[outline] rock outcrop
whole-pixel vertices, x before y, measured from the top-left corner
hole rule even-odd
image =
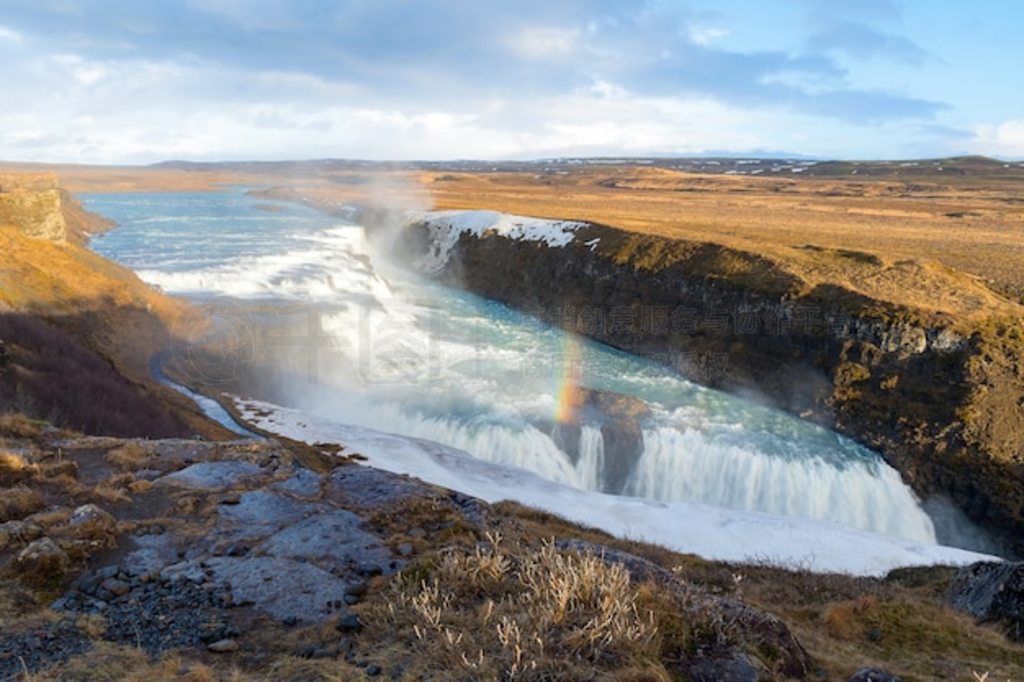
[[[948,599],[952,606],[973,616],[981,622],[996,622],[1004,626],[1008,636],[1015,641],[1024,642],[1024,563],[1008,563],[980,562],[960,569],[955,578],[949,592]]]
[[[57,175],[50,173],[40,174],[14,174],[0,175],[0,224],[11,224],[16,226],[29,236],[63,243],[67,238],[67,226],[62,207],[62,194],[58,187]]]
[[[382,240],[404,263],[429,263],[429,274],[444,282],[501,301],[592,338],[656,360],[705,385],[751,396],[850,436],[881,453],[920,495],[946,494],[974,520],[1000,533],[1018,553],[1024,552],[1024,375],[1019,360],[1024,344],[1024,328],[1016,315],[1021,311],[968,277],[931,263],[891,262],[870,254],[807,247],[793,250],[800,267],[758,254],[707,243],[686,242],[594,225],[579,227],[567,243],[553,246],[541,239],[515,239],[496,230],[477,229],[451,234],[430,223],[430,216],[407,224],[399,240],[389,231]],[[900,291],[927,291],[950,300],[935,308],[900,303]],[[962,315],[943,312],[960,306]]]

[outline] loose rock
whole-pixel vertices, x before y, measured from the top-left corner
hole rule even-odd
[[[233,639],[223,639],[212,643],[207,646],[208,650],[215,653],[229,653],[238,651],[240,645]]]
[[[349,614],[340,618],[336,626],[336,629],[343,632],[358,632],[363,629],[363,625],[357,614]]]

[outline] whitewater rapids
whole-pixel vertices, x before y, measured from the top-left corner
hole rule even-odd
[[[825,522],[925,545],[936,543],[935,526],[912,491],[877,454],[834,433],[763,406],[696,385],[656,365],[585,340],[578,340],[579,384],[641,399],[650,410],[641,427],[642,441],[624,485],[610,489],[606,470],[623,453],[609,452],[599,418],[581,423],[576,453],[565,452],[551,431],[565,369],[566,334],[492,302],[429,283],[383,260],[372,250],[363,228],[283,202],[274,213],[258,210],[258,202],[238,190],[197,194],[86,195],[87,207],[116,220],[121,227],[92,241],[93,249],[134,269],[147,282],[199,302],[211,298],[316,306],[321,337],[316,339],[319,373],[314,382],[297,381],[283,388],[289,406],[321,424],[352,425],[441,443],[497,465],[519,469],[566,488],[638,498],[662,505],[681,503]],[[523,238],[571,241],[573,224],[520,220],[509,223]],[[307,349],[282,349],[274,359],[286,369],[308,366]]]

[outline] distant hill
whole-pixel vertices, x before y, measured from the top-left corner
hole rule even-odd
[[[693,157],[564,157],[524,161],[460,160],[434,161],[374,161],[354,159],[322,159],[316,160],[199,162],[173,160],[151,165],[152,169],[194,172],[231,172],[261,174],[290,174],[298,176],[308,176],[339,171],[366,170],[392,170],[450,172],[558,172],[589,167],[640,166],[704,173],[738,175],[784,175],[801,174],[814,177],[925,178],[933,180],[950,177],[1024,179],[1024,162],[1003,161],[981,156],[966,156],[935,159],[851,161],[835,160],[816,160],[799,156],[761,157],[757,156],[724,155]]]

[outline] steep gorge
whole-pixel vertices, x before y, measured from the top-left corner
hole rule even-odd
[[[972,519],[1001,535],[1016,553],[1024,552],[1024,371],[1020,360],[1024,342],[1019,307],[993,294],[972,278],[932,262],[888,259],[874,254],[807,247],[794,248],[790,261],[713,244],[675,240],[590,224],[582,225],[567,244],[554,246],[541,240],[515,239],[494,230],[454,233],[429,215],[406,226],[401,238],[390,245],[405,262],[416,262],[438,280],[501,301],[582,334],[669,365],[702,384],[753,397],[837,430],[879,451],[921,496],[946,495]]]

